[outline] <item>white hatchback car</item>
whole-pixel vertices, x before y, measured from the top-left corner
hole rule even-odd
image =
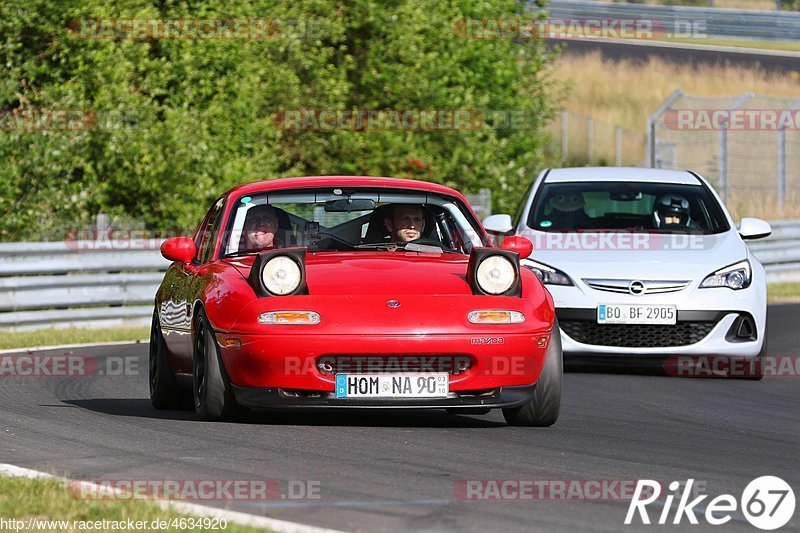
[[[509,215],[492,215],[483,222],[487,230],[498,235],[515,233],[531,239],[535,252],[521,263],[534,271],[554,297],[564,354],[694,355],[759,356],[766,348],[766,280],[764,267],[753,257],[743,240],[767,237],[772,231],[767,221],[745,217],[737,227],[712,187],[694,172],[653,169],[600,167],[547,169],[534,181],[513,222]]]

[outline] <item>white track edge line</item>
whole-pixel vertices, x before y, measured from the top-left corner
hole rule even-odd
[[[146,503],[153,503],[164,510],[172,510],[184,514],[190,514],[201,517],[224,518],[230,522],[245,526],[270,529],[279,533],[344,533],[339,531],[256,515],[212,507],[193,503],[156,500],[141,500]],[[71,480],[43,472],[16,466],[10,464],[0,463],[0,474],[12,477],[32,479],[52,479],[68,485]],[[93,490],[108,492],[111,489],[86,481],[78,481],[84,486]],[[121,490],[113,489],[115,494],[122,494]]]

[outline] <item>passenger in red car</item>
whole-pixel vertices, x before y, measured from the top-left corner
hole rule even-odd
[[[425,217],[421,206],[417,205],[396,204],[392,209],[391,218],[385,218],[384,222],[392,240],[396,242],[408,242],[420,238],[425,228]]]
[[[273,207],[266,205],[254,207],[248,211],[243,229],[244,241],[245,239],[244,248],[248,250],[259,250],[280,245],[275,235],[278,231],[279,223],[277,213]]]

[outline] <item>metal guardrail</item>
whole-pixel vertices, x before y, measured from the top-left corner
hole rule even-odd
[[[800,220],[771,221],[773,232],[768,238],[749,242],[748,246],[758,260],[764,264],[767,274],[767,279],[769,283],[780,282],[800,281]]]
[[[34,243],[0,243],[0,331],[27,330],[51,327],[95,327],[148,325],[153,309],[153,298],[169,262],[162,258],[156,246],[135,250],[136,242],[113,242],[114,249],[109,249],[90,241],[80,241],[73,243],[56,242]],[[800,281],[800,221],[773,221],[773,235],[766,239],[752,242],[749,246],[757,258],[765,265],[769,281]]]
[[[143,247],[141,241],[76,241],[70,242],[16,243],[0,243],[0,330],[12,331],[56,327],[101,327],[146,325],[153,312],[153,297],[170,262],[161,257],[157,240],[154,246]]]
[[[662,24],[660,28],[669,33],[680,35],[689,24],[700,23],[703,33],[709,37],[759,39],[761,40],[784,40],[795,41],[800,39],[800,13],[794,12],[763,11],[677,6],[658,6],[634,4],[614,4],[583,0],[551,0],[547,7],[550,18],[582,20],[611,19],[649,19]],[[528,2],[528,8],[532,11],[538,10],[534,2]]]
[[[53,327],[100,327],[148,325],[152,315],[154,297],[169,263],[160,254],[161,239],[121,240],[99,238],[95,241],[0,243],[0,331],[20,331]],[[465,195],[481,219],[491,214],[491,189],[481,189],[478,193]]]

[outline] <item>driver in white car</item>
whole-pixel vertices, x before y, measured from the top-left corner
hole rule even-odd
[[[666,229],[684,227],[691,227],[691,220],[688,200],[681,195],[670,194],[659,197],[654,204],[653,219],[655,228],[661,228]]]

